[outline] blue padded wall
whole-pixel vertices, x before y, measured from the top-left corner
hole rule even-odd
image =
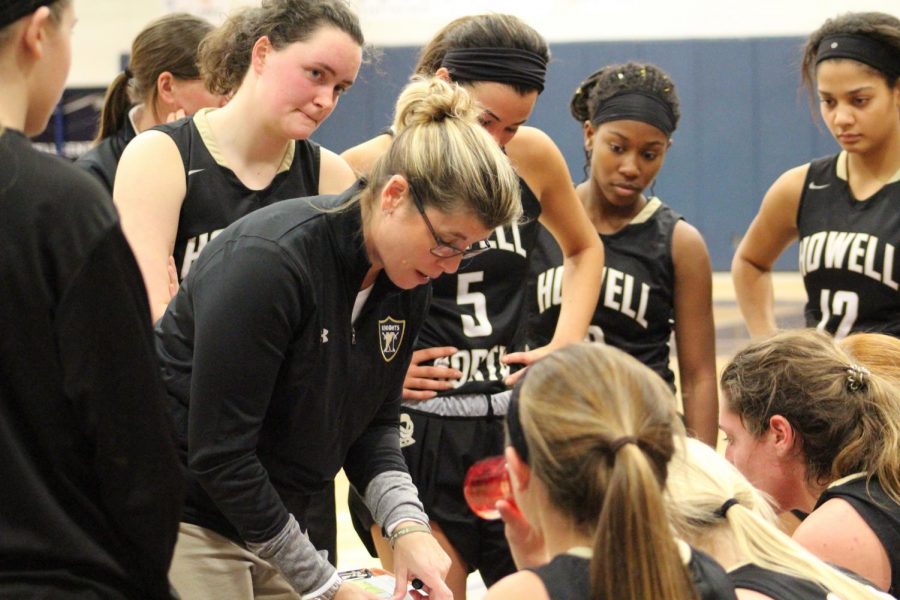
[[[584,77],[605,64],[634,60],[655,63],[667,71],[676,83],[681,101],[682,119],[654,191],[683,215],[704,234],[716,270],[728,270],[736,243],[750,223],[768,186],[785,170],[819,156],[834,153],[838,148],[817,115],[811,112],[805,90],[800,90],[798,64],[803,38],[750,38],[734,39],[624,42],[594,42],[555,44],[545,92],[541,96],[529,123],[547,132],[556,141],[565,156],[574,180],[582,180],[584,159],[580,126],[569,116],[568,105],[572,91]],[[390,122],[394,100],[413,68],[418,48],[385,48],[381,57],[364,64],[358,81],[316,135],[316,141],[337,152],[368,139]],[[780,269],[796,270],[796,248],[787,250],[776,266]]]

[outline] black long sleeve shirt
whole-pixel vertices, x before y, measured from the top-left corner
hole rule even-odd
[[[399,447],[399,406],[403,379],[430,295],[429,286],[402,291],[381,272],[360,315],[351,326],[352,309],[370,264],[363,246],[359,205],[336,212],[330,209],[350,198],[354,188],[340,197],[287,200],[251,213],[218,235],[204,249],[157,328],[157,344],[178,433],[189,488],[184,519],[239,541],[264,542],[283,529],[291,511],[302,524],[306,497],[331,481],[342,466],[358,489],[364,489],[374,476],[384,471],[407,471]]]
[[[0,598],[36,597],[169,598],[167,573],[177,533],[183,491],[164,394],[155,359],[147,298],[140,272],[121,230],[111,201],[98,182],[61,159],[36,152],[22,134],[8,130],[0,135],[0,457]]]

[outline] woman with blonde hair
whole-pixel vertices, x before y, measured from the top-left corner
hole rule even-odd
[[[739,351],[720,377],[723,394],[720,410],[720,425],[727,437],[726,457],[757,487],[772,496],[779,509],[810,513],[794,533],[794,538],[823,559],[857,573],[895,596],[900,586],[900,389],[846,351],[829,335],[813,330],[786,331]]]
[[[127,144],[139,133],[174,119],[192,115],[201,108],[222,106],[225,97],[221,94],[209,93],[201,77],[198,61],[198,51],[201,39],[213,29],[212,24],[198,17],[183,13],[172,13],[149,23],[135,38],[132,44],[128,67],[113,80],[106,92],[94,147],[76,160],[75,164],[97,176],[112,194],[118,162]]]
[[[523,221],[496,230],[456,275],[435,282],[433,300],[403,390],[404,454],[438,537],[454,561],[449,580],[457,600],[465,599],[467,572],[478,570],[488,585],[515,570],[500,523],[483,521],[468,509],[462,495],[462,482],[470,465],[485,457],[503,452],[503,419],[508,401],[508,387],[519,375],[513,372],[517,364],[527,364],[555,348],[584,339],[598,295],[603,265],[602,245],[577,197],[560,150],[544,132],[525,125],[544,86],[550,55],[548,44],[534,28],[515,16],[500,13],[464,16],[449,23],[423,48],[414,73],[455,82],[467,89],[481,108],[480,122],[513,163],[520,180]],[[566,286],[559,320],[548,343],[525,353],[523,313],[531,253],[535,246],[538,220],[548,227],[564,254]],[[394,134],[387,132],[346,151],[342,155],[357,172],[367,173],[373,161],[384,152]],[[384,538],[351,495],[351,504],[361,538],[371,549]],[[377,551],[390,569],[390,550],[382,542]]]
[[[735,585],[738,598],[742,600],[792,600],[881,599],[889,596],[865,585],[821,561],[778,528],[777,518],[766,497],[752,486],[738,470],[714,450],[697,440],[687,439],[670,464],[667,486],[667,503],[677,534],[691,545],[710,554],[726,569]]]
[[[599,344],[579,343],[561,349],[533,364],[514,390],[507,419],[509,445],[505,452],[516,506],[531,526],[529,543],[511,543],[520,571],[501,580],[488,591],[487,600],[606,598],[637,600],[664,598],[671,600],[698,598],[678,542],[672,537],[663,496],[669,462],[684,431],[676,417],[674,397],[664,381],[632,357],[614,348]],[[502,501],[497,504],[506,519],[514,514],[510,504]]]
[[[450,561],[433,537],[400,451],[398,423],[402,383],[429,300],[431,280],[457,269],[465,251],[520,215],[518,182],[507,158],[477,122],[474,102],[464,90],[436,79],[411,83],[398,100],[398,119],[406,125],[369,175],[341,195],[286,200],[261,209],[236,222],[208,244],[157,326],[157,349],[170,399],[188,490],[172,572],[173,581],[183,597],[219,599],[281,593],[286,598],[368,598],[361,589],[345,584],[303,533],[310,498],[323,491],[342,467],[387,535],[395,553],[396,595],[405,591],[408,579],[419,577],[435,600],[452,598],[444,580]]]

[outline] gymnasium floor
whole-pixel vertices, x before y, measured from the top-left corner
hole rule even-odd
[[[715,273],[713,283],[714,316],[716,324],[717,363],[720,370],[728,359],[749,339],[735,301],[733,288],[729,273]],[[338,567],[342,570],[355,568],[380,566],[377,559],[372,559],[359,541],[352,527],[346,507],[347,483],[342,473],[338,477],[336,490],[338,510]],[[776,317],[781,328],[803,327],[803,308],[805,294],[799,273],[775,273],[774,280]],[[484,594],[484,585],[476,573],[469,577],[467,600],[480,600]]]

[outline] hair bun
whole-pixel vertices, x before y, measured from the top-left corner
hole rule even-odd
[[[398,133],[407,127],[439,122],[449,119],[459,119],[474,120],[477,114],[474,101],[465,90],[455,83],[449,83],[438,77],[425,77],[417,76],[412,78],[411,83],[404,91],[397,103],[394,124],[395,131]]]

